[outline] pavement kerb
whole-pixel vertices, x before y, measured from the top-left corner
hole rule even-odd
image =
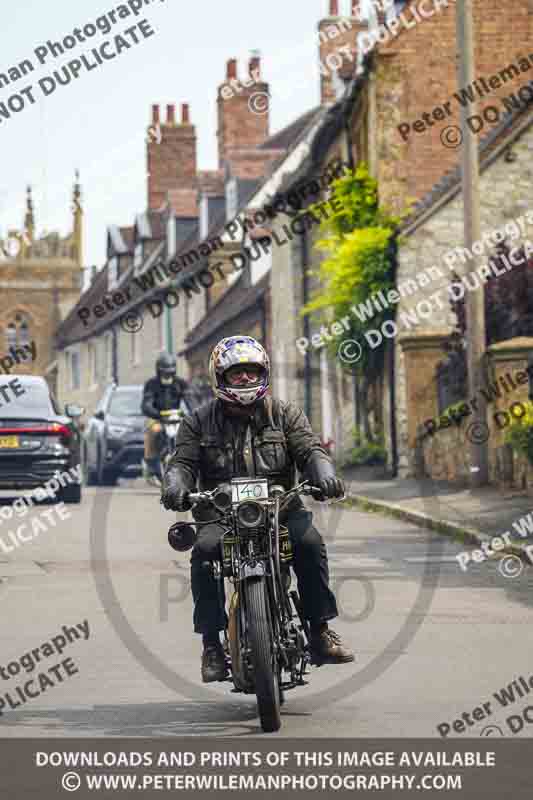
[[[387,502],[376,500],[363,495],[348,493],[345,505],[357,507],[365,511],[374,511],[384,515],[410,522],[420,527],[428,528],[444,535],[449,536],[466,544],[480,545],[484,543],[489,543],[494,538],[474,528],[466,527],[454,522],[434,518],[425,513]],[[515,554],[527,564],[532,565],[522,545],[507,545],[497,553]]]

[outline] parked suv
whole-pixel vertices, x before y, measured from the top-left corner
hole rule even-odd
[[[114,485],[119,476],[132,477],[140,475],[144,448],[144,428],[145,418],[141,410],[143,385],[131,385],[119,386],[112,384],[106,390],[97,406],[94,414],[89,420],[85,430],[83,444],[83,462],[86,481],[88,485]]]
[[[80,465],[80,445],[81,435],[75,420],[83,414],[83,408],[70,404],[65,405],[65,414],[61,411],[44,377],[11,374],[0,376],[0,489],[33,489],[43,485],[57,474],[68,472]],[[81,502],[81,484],[73,476],[71,481],[56,492],[56,499],[61,502],[76,503]]]

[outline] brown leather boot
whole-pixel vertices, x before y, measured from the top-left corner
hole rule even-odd
[[[224,651],[220,643],[209,643],[204,645],[202,657],[201,674],[204,683],[224,680],[227,674]]]
[[[343,644],[339,635],[325,625],[318,632],[312,632],[310,646],[312,658],[312,663],[319,665],[326,663],[345,663],[355,661],[355,655]]]

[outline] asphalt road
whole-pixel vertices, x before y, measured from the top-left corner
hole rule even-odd
[[[157,492],[138,481],[122,482],[116,490],[86,489],[81,506],[68,506],[69,519],[50,518],[35,538],[6,553],[0,550],[0,598],[2,602],[0,702],[0,736],[261,736],[253,697],[232,693],[230,683],[202,686],[199,676],[201,641],[192,631],[187,554],[177,554],[168,547],[165,533],[174,516],[160,507]],[[505,718],[519,714],[533,699],[525,690],[505,709],[493,695],[522,675],[527,684],[533,673],[531,637],[533,585],[531,568],[514,578],[504,578],[494,561],[473,566],[463,574],[454,557],[463,546],[403,522],[349,509],[317,509],[315,522],[327,538],[331,572],[342,615],[333,627],[356,649],[356,663],[310,669],[308,685],[287,693],[280,736],[353,737],[438,737],[437,725],[450,724],[467,712],[454,736],[513,735]],[[44,655],[42,646],[61,634],[62,626],[80,626],[87,620],[89,635],[65,643],[64,652]],[[54,507],[45,504],[17,520],[0,519],[0,538],[12,542],[7,533],[26,523],[26,539],[33,519]],[[5,670],[34,649],[39,649],[40,663],[11,666],[14,677]],[[16,690],[30,680],[35,697],[23,702]],[[68,667],[49,671],[42,687],[35,675],[69,658]],[[475,720],[470,713],[490,700],[489,710]],[[527,722],[516,735],[531,736],[533,725]],[[21,705],[10,709],[5,693]]]

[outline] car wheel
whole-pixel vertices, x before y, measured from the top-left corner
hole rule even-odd
[[[98,474],[97,481],[98,485],[103,486],[114,486],[116,483],[118,477],[118,473],[113,469],[105,467],[102,463],[101,458],[99,453],[98,468]]]
[[[58,501],[71,504],[77,504],[81,502],[82,494],[82,489],[81,484],[70,484],[60,489],[56,496]]]
[[[98,453],[97,484],[100,486],[115,486],[119,474],[115,470],[105,466],[102,462],[102,455],[99,449]]]
[[[86,445],[83,449],[83,473],[85,484],[88,486],[92,486],[96,485],[97,481],[97,470],[90,468],[88,460],[88,455]]]
[[[101,480],[100,485],[105,486],[115,486],[118,478],[118,474],[114,469],[103,468],[102,472],[102,476]]]

